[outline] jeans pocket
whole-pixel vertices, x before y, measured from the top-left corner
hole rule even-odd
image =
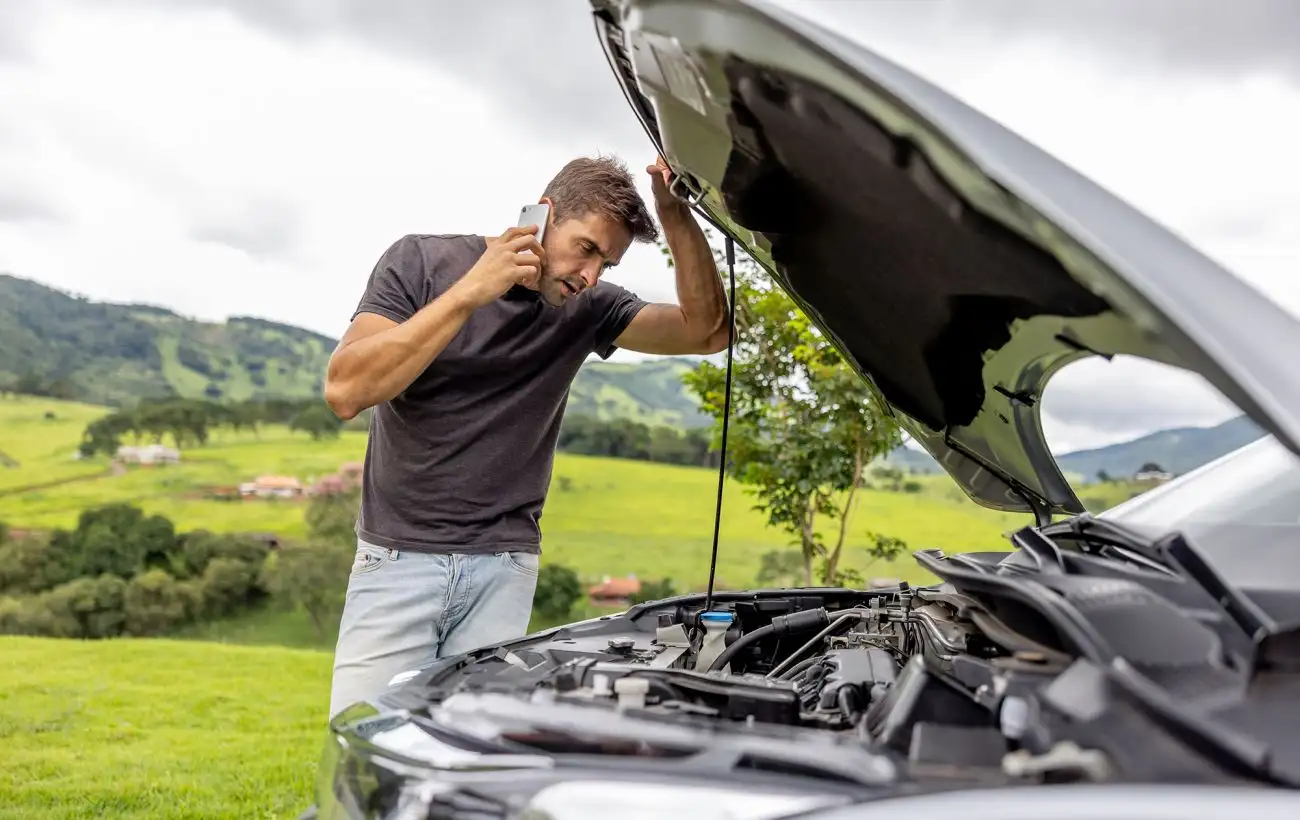
[[[539,556],[534,553],[511,551],[502,554],[506,563],[512,568],[523,573],[534,575],[538,574],[539,560]]]
[[[388,562],[390,554],[388,549],[370,546],[358,546],[351,571],[352,576],[372,572]]]

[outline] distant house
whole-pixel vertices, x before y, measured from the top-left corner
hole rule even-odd
[[[588,589],[588,597],[592,604],[600,606],[628,606],[632,595],[640,592],[642,584],[636,577],[631,575],[625,578],[612,578],[606,575],[600,583]]]
[[[159,444],[151,444],[144,446],[132,446],[124,445],[119,447],[116,452],[117,461],[130,464],[152,465],[178,463],[181,457],[179,450]]]
[[[296,477],[272,475],[263,475],[251,482],[246,482],[240,486],[240,494],[245,497],[272,498],[292,498],[300,496],[304,490],[301,483]]]

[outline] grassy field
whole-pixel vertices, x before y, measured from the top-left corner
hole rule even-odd
[[[0,817],[27,820],[51,818],[293,818],[310,802],[311,782],[321,746],[328,695],[330,654],[277,647],[249,647],[166,640],[83,641],[0,637],[0,655],[7,670],[24,670],[18,676],[5,672],[0,690]]]
[[[281,427],[264,429],[258,437],[219,430],[205,447],[184,450],[182,464],[155,468],[132,468],[124,475],[110,476],[106,459],[78,463],[71,458],[83,426],[102,409],[30,398],[0,400],[0,447],[20,464],[0,471],[0,519],[16,527],[71,527],[84,508],[111,502],[130,502],[171,518],[180,530],[265,531],[296,538],[305,535],[302,503],[289,501],[222,501],[202,497],[206,488],[235,485],[263,473],[291,474],[307,481],[364,455],[365,433],[346,432],[336,440],[317,442]],[[588,578],[632,573],[644,578],[670,577],[687,589],[705,584],[712,532],[716,475],[712,470],[559,454],[543,523],[545,560],[563,562]],[[909,556],[890,565],[868,565],[862,550],[871,531],[904,539],[910,549],[939,546],[948,551],[1000,548],[1002,533],[1028,522],[1025,516],[991,512],[968,502],[946,477],[926,477],[920,493],[861,491],[850,531],[846,564],[871,574],[927,580]],[[744,488],[730,482],[725,490],[718,579],[725,587],[752,583],[764,552],[790,547],[786,535],[768,527]]]

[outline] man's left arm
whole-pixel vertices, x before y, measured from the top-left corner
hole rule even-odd
[[[728,342],[729,317],[725,291],[718,275],[712,249],[688,206],[670,193],[665,182],[667,167],[660,161],[646,169],[652,173],[656,208],[673,261],[676,276],[677,304],[650,304],[641,309],[615,341],[616,346],[633,351],[659,355],[712,354],[725,349]]]

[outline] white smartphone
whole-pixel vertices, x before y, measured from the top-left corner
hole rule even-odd
[[[536,239],[540,244],[543,240],[549,214],[549,205],[542,203],[537,203],[524,206],[521,210],[517,226],[537,225]]]

